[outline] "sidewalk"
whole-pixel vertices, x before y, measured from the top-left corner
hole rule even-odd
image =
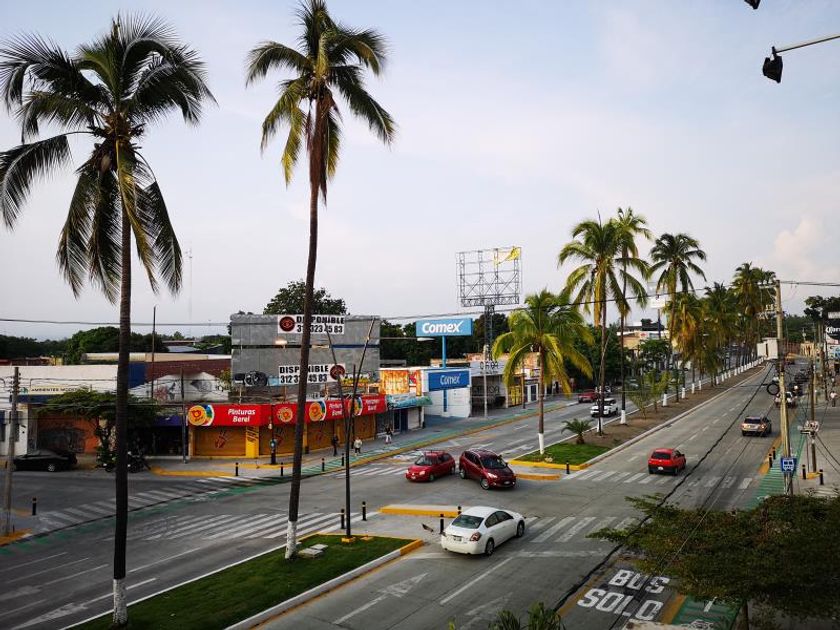
[[[819,424],[819,430],[816,435],[816,451],[817,469],[823,469],[824,485],[820,485],[819,475],[811,473],[810,454],[811,449],[807,435],[801,435],[802,444],[798,454],[797,474],[794,480],[794,492],[798,494],[812,493],[818,496],[836,497],[840,492],[840,405],[831,408],[830,403],[819,398],[815,407],[815,419]],[[792,454],[796,455],[799,444],[798,424],[810,418],[810,410],[803,404],[803,413],[799,413],[791,423],[791,442]],[[802,480],[801,469],[803,464],[807,464],[808,479]]]

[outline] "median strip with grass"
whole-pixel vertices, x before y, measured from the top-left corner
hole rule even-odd
[[[534,462],[551,463],[564,466],[567,462],[571,465],[579,465],[609,450],[609,447],[587,444],[575,444],[562,442],[547,446],[543,455],[536,451],[517,457],[515,461],[524,462]]]
[[[301,541],[300,550],[319,544],[328,545],[321,556],[313,558],[300,557],[285,561],[283,550],[278,549],[130,605],[128,628],[136,630],[169,629],[185,630],[193,628],[210,629],[222,629],[257,614],[405,546],[408,541],[404,539],[384,537],[356,537],[352,543],[344,543],[337,535],[316,535]],[[86,629],[108,629],[111,623],[111,615],[107,614],[76,627]]]

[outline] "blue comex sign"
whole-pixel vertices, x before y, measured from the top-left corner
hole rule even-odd
[[[429,391],[438,391],[461,388],[465,388],[470,386],[470,373],[468,369],[454,369],[452,370],[430,371],[428,374],[428,385]]]
[[[416,336],[467,336],[472,335],[473,329],[473,320],[469,318],[450,318],[446,319],[425,319],[416,321]]]

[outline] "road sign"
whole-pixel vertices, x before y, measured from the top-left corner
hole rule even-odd
[[[796,457],[781,457],[780,459],[781,471],[786,472],[794,473],[796,470]]]

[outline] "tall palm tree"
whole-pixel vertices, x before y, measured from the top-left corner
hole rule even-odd
[[[509,331],[496,338],[491,351],[495,360],[505,353],[510,353],[503,371],[503,380],[508,388],[512,388],[517,376],[521,374],[527,356],[531,353],[537,353],[539,369],[539,396],[538,437],[540,454],[544,453],[544,385],[546,381],[558,381],[564,392],[569,393],[571,388],[566,367],[566,360],[590,377],[592,372],[590,362],[575,348],[575,341],[581,339],[587,343],[592,343],[592,336],[576,305],[570,303],[567,292],[555,295],[545,289],[538,293],[525,297],[525,308],[514,311],[509,318]]]
[[[743,317],[743,328],[742,349],[751,354],[754,350],[760,334],[760,319],[765,311],[774,303],[775,296],[772,283],[775,279],[775,273],[754,266],[749,262],[745,262],[736,269],[732,283],[732,287],[740,312]],[[743,358],[739,355],[739,364]]]
[[[566,291],[577,292],[574,300],[586,312],[593,312],[593,324],[601,328],[601,340],[599,374],[599,392],[605,392],[605,359],[607,344],[607,302],[612,299],[620,310],[629,311],[629,306],[622,288],[622,280],[626,281],[635,295],[645,295],[645,289],[633,275],[623,272],[620,265],[624,262],[641,270],[638,266],[643,262],[635,257],[622,258],[622,246],[628,245],[626,237],[615,220],[604,223],[599,220],[586,220],[573,227],[572,234],[573,240],[564,246],[558,256],[558,266],[570,259],[581,260],[583,264],[571,271],[566,282]],[[602,435],[603,396],[599,396],[598,434]]]
[[[177,109],[187,123],[199,122],[203,102],[214,99],[206,86],[204,65],[195,51],[178,41],[170,26],[154,18],[133,17],[113,19],[109,32],[71,54],[36,35],[19,36],[0,48],[0,92],[7,107],[22,123],[22,144],[0,154],[0,212],[7,227],[13,229],[34,180],[70,163],[69,135],[89,135],[94,141],[89,157],[76,169],[77,181],[58,246],[57,263],[77,298],[86,279],[102,290],[111,303],[119,300],[119,340],[115,424],[117,463],[115,479],[116,511],[114,549],[114,625],[124,625],[127,620],[125,577],[126,573],[128,370],[130,327],[132,238],[141,264],[155,292],[160,278],[174,294],[182,286],[181,253],[157,179],[141,152],[141,141],[148,126]],[[62,128],[64,132],[46,139],[37,139],[43,123]]]
[[[286,558],[294,557],[297,547],[297,529],[303,445],[304,405],[306,398],[311,323],[317,251],[319,194],[326,200],[329,180],[335,173],[338,164],[341,129],[337,95],[343,97],[352,112],[361,118],[384,143],[389,144],[395,135],[395,124],[388,112],[366,91],[363,76],[365,68],[375,75],[380,74],[386,59],[384,38],[374,30],[359,30],[347,27],[333,20],[323,0],[310,0],[297,10],[301,32],[296,49],[273,41],[262,42],[250,51],[247,61],[246,84],[265,78],[270,70],[285,70],[293,75],[280,83],[280,96],[262,124],[262,149],[266,147],[281,126],[287,125],[289,130],[282,156],[282,163],[286,185],[290,183],[303,144],[307,150],[310,194],[309,248],[306,273],[297,416],[296,420],[292,484],[290,490]]]
[[[694,366],[701,352],[706,332],[704,321],[703,300],[692,293],[678,293],[674,299],[676,303],[673,309],[675,324],[674,343],[678,349],[683,360],[690,360]],[[683,387],[685,384],[685,378],[683,374]]]
[[[706,261],[706,255],[695,238],[683,233],[679,233],[674,235],[665,233],[661,235],[655,242],[651,252],[652,263],[650,267],[651,275],[659,274],[657,281],[657,291],[667,292],[671,305],[668,324],[669,340],[669,370],[673,368],[673,348],[675,329],[675,308],[677,303],[675,299],[678,292],[686,293],[693,290],[692,273],[705,279],[705,274],[695,261]]]
[[[727,351],[735,337],[735,332],[738,328],[740,319],[736,300],[733,291],[720,283],[716,282],[710,287],[706,287],[703,303],[703,315],[704,347],[713,351],[714,355],[721,357]],[[712,379],[715,380],[716,375],[712,373]]]
[[[619,306],[621,339],[621,351],[620,376],[622,384],[621,409],[623,413],[626,406],[625,365],[626,361],[625,346],[625,326],[626,318],[629,313],[629,308],[623,308],[624,304],[629,307],[627,300],[628,266],[636,270],[646,281],[649,276],[649,265],[639,256],[637,238],[652,239],[652,233],[648,227],[646,218],[642,215],[635,214],[632,207],[626,209],[618,208],[616,221],[618,235],[622,276],[622,288],[623,304]],[[647,296],[645,290],[638,294],[634,291],[638,306],[644,308],[647,303]]]

